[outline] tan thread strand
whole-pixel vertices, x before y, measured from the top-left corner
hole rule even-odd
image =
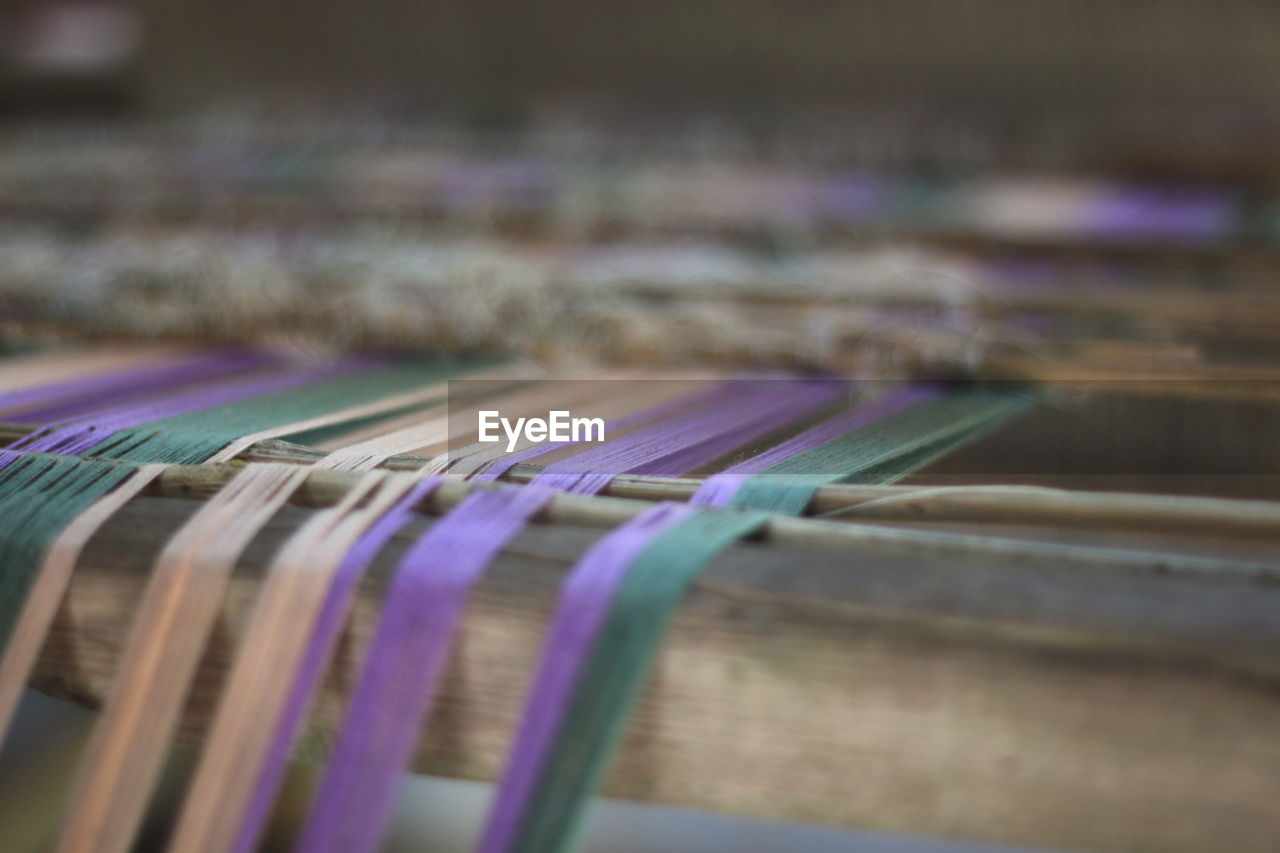
[[[209,738],[170,850],[174,853],[213,853],[232,849],[255,779],[274,736],[274,724],[286,704],[292,684],[279,674],[293,672],[299,664],[337,568],[358,537],[412,487],[418,478],[374,472],[360,479],[361,497],[376,488],[377,492],[362,508],[352,502],[328,512],[326,520],[298,531],[274,561],[240,645],[240,652],[220,701]]]
[[[318,463],[325,467],[344,467],[342,461],[370,455],[378,460],[373,463],[361,462],[362,467],[375,467],[388,457],[412,452],[422,447],[450,441],[454,436],[449,427],[457,433],[459,425],[450,423],[450,401],[427,410],[409,414],[390,422],[375,425],[358,433],[321,444],[318,448],[331,450],[330,456]],[[545,387],[511,389],[492,398],[487,395],[478,397],[488,406],[532,412],[530,400],[542,400],[548,397]]]
[[[0,391],[10,391],[117,370],[149,363],[156,363],[195,351],[165,347],[108,347],[90,349],[37,353],[11,357],[0,362]]]
[[[209,463],[230,461],[257,442],[308,430],[323,428],[421,403],[425,404],[447,393],[448,380],[439,380],[417,391],[406,392],[354,407],[263,430],[239,438],[210,458]],[[530,370],[524,366],[518,365],[498,368],[478,374],[469,378],[496,381],[511,378],[520,378]],[[412,413],[404,417],[414,418]],[[351,439],[338,439],[345,442]]]
[[[421,412],[413,413],[390,423],[378,425],[355,436],[351,436],[339,446],[333,447],[331,453],[317,463],[318,467],[352,470],[366,470],[376,467],[391,456],[410,453],[422,447],[447,442],[454,437],[465,433],[461,424],[450,424],[449,403]],[[546,387],[516,390],[493,399],[480,397],[486,401],[483,405],[515,410],[517,414],[532,412],[550,396]]]
[[[60,853],[128,853],[150,797],[201,654],[221,608],[232,569],[243,548],[307,478],[310,469],[284,465],[250,465],[194,515],[170,541],[158,559],[122,653],[121,664],[101,717],[95,726],[75,782],[70,808],[54,849]]]
[[[428,402],[444,393],[437,383],[427,389],[398,395],[371,403],[263,430],[237,439],[214,455],[207,462],[214,463],[230,461],[258,442],[312,429],[318,429],[369,416],[422,402]]]
[[[108,833],[104,826],[112,817],[112,793],[123,790],[123,783],[135,781],[118,766],[125,760],[125,740],[120,731],[137,716],[135,693],[126,688],[136,683],[146,688],[161,651],[159,644],[147,640],[164,637],[162,618],[173,610],[176,593],[186,581],[187,551],[203,543],[209,521],[230,521],[224,508],[240,500],[259,472],[246,469],[215,496],[168,542],[159,559],[131,628],[103,713],[94,729],[79,768],[70,804],[57,849],[70,851],[92,849],[105,842]]]

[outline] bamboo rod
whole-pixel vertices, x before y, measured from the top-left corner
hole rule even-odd
[[[848,520],[980,522],[1187,533],[1280,540],[1280,502],[1102,492],[1078,492],[1052,488],[969,485],[947,487],[832,485],[819,487],[810,509],[813,516]],[[701,485],[701,479],[650,477],[623,474],[615,477],[601,494],[612,497],[649,501],[662,500],[687,501]],[[321,456],[311,450],[283,442],[261,443],[244,455],[247,460],[309,462]],[[411,471],[426,464],[426,458],[404,456],[388,458],[386,468]],[[541,469],[531,465],[516,465],[503,479],[515,482],[529,482]]]
[[[1064,527],[1104,530],[1126,530],[1272,540],[1280,540],[1280,502],[1066,490],[1038,487],[1008,487],[977,484],[941,487],[832,485],[820,486],[810,507],[813,517],[849,521],[964,522]],[[623,474],[615,477],[601,494],[610,497],[644,501],[687,501],[702,483],[698,479],[651,477]],[[312,464],[324,456],[323,452],[277,440],[259,442],[240,456],[248,461]],[[389,470],[413,471],[429,463],[425,457],[393,456],[381,466]],[[541,469],[531,465],[517,465],[502,478],[512,482],[529,482]],[[0,443],[28,433],[30,427],[0,423]]]
[[[1038,560],[1053,559],[1088,569],[1191,576],[1229,576],[1267,582],[1280,581],[1280,565],[1112,548],[1068,545],[858,524],[841,524],[823,520],[774,516],[762,527],[761,537],[783,547],[850,550],[861,555],[912,557],[980,556],[1032,567]],[[536,520],[546,523],[612,528],[646,511],[648,502],[614,497],[585,497],[561,493],[550,500]],[[206,497],[213,494],[235,475],[235,465],[207,465],[203,466],[173,466],[161,476],[153,493],[165,496]],[[294,495],[303,505],[328,506],[338,502],[359,476],[353,473],[318,469]],[[433,493],[426,506],[434,513],[450,509],[476,489],[490,488],[489,484],[449,480]]]

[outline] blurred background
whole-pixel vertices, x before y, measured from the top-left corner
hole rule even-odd
[[[146,336],[283,337],[313,346],[512,347],[547,357],[566,339],[606,357],[635,358],[674,347],[648,326],[679,311],[694,355],[882,371],[900,355],[972,367],[974,345],[1056,346],[1060,326],[1016,316],[996,331],[971,311],[977,297],[1035,295],[1072,323],[1073,354],[1132,364],[1267,363],[1280,349],[1276,312],[1189,328],[1199,302],[1166,325],[1113,312],[1086,320],[1060,306],[1090,296],[1271,298],[1280,241],[1280,4],[1251,0],[862,0],[740,0],[511,3],[506,0],[306,0],[4,0],[0,15],[0,326],[38,335],[72,329]],[[589,849],[973,851],[970,845],[744,822],[647,806],[610,804],[596,813]],[[6,828],[4,850],[38,849],[86,725],[80,710],[34,695],[0,765]],[[393,849],[463,849],[483,810],[483,785],[420,779],[404,800]],[[776,313],[735,324],[705,317],[689,295],[746,281],[771,289],[864,294],[838,329],[828,315],[786,326]],[[882,346],[849,362],[833,348],[854,333]],[[612,288],[607,309],[569,310],[602,288]],[[883,304],[924,288],[929,305]],[[750,329],[750,341],[732,339],[725,325]]]
[[[1280,9],[1258,0],[1134,0],[1074,3],[1034,0],[795,2],[612,3],[410,2],[391,0],[362,4],[171,0],[7,0],[3,13],[3,101],[9,115],[61,113],[139,118],[187,116],[230,110],[260,117],[399,121],[448,120],[472,127],[520,130],[553,120],[579,120],[660,145],[683,123],[728,122],[736,132],[836,149],[845,144],[870,157],[876,132],[883,134],[879,155],[901,161],[963,163],[988,155],[1019,162],[1209,174],[1274,170]]]
[[[508,349],[547,357],[565,350],[618,360],[722,360],[884,372],[884,361],[967,370],[1004,345],[1003,376],[1035,372],[1014,362],[1030,348],[1088,360],[1159,365],[1274,360],[1280,314],[1272,298],[1280,225],[1280,8],[1257,0],[1077,2],[1038,0],[646,3],[376,2],[365,4],[167,0],[9,0],[0,10],[0,301],[13,327],[166,337],[307,338],[312,345]],[[857,293],[840,315],[750,313],[741,301],[785,289],[826,300]],[[1159,313],[1133,309],[1156,286],[1169,294]],[[719,319],[688,295],[716,300]],[[653,322],[685,332],[663,338]]]

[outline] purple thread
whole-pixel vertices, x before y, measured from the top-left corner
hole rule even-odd
[[[940,390],[931,386],[901,389],[870,404],[847,411],[825,421],[777,446],[739,463],[706,479],[690,500],[693,504],[721,507],[727,506],[747,478],[763,471],[797,454],[835,439],[853,430],[905,408],[938,395]]]
[[[198,410],[208,409],[254,397],[286,390],[351,370],[353,364],[345,362],[320,368],[286,372],[224,383],[211,387],[198,388],[166,399],[116,407],[101,412],[88,419],[67,423],[50,425],[15,442],[10,448],[30,453],[52,453],[71,455],[82,453],[105,442],[120,431]]]
[[[617,589],[630,565],[655,537],[695,512],[691,505],[657,505],[598,541],[578,562],[563,587],[523,715],[480,845],[478,853],[502,853],[512,847],[539,777],[552,748],[581,673]],[[835,391],[829,386],[818,386],[824,393],[808,398],[771,394],[770,407],[754,396],[747,399],[747,406],[768,413],[747,430],[693,442],[693,451],[712,452],[712,458],[745,441],[776,429],[812,408],[830,401]],[[627,452],[649,447],[649,461],[636,466],[642,470],[659,470],[666,466],[677,467],[691,460],[687,449],[668,454],[660,450],[681,436],[694,436],[741,413],[736,409],[715,411],[719,418],[709,422],[705,416],[696,416],[673,428],[669,423],[640,437]],[[820,436],[834,431],[829,422],[803,434]],[[579,479],[573,486],[594,488],[600,481],[596,478]]]
[[[392,811],[420,730],[446,663],[451,642],[474,584],[499,551],[554,494],[551,490],[528,486],[475,493],[427,531],[402,559],[387,594],[380,619],[333,754],[308,817],[298,849],[304,853],[368,853],[376,849]]]
[[[44,385],[15,389],[0,393],[0,408],[11,409],[37,405],[69,396],[94,393],[105,387],[131,387],[138,382],[146,382],[154,371],[165,371],[172,368],[172,364],[149,364],[141,367],[132,366],[104,374],[89,375]],[[212,354],[203,353],[182,363],[186,365],[207,359],[224,357],[229,354],[220,352]]]
[[[1232,201],[1228,194],[1210,189],[1172,189],[1157,187],[1120,186],[1105,192],[1087,211],[1086,229],[1094,236],[1116,240],[1135,239],[1164,239],[1180,243],[1203,244],[1223,238],[1231,225]]]
[[[675,410],[710,405],[726,397],[730,392],[730,387],[718,386],[711,390],[688,395],[630,415],[608,424],[605,431],[621,429],[635,424],[661,417]],[[518,464],[562,448],[582,443],[570,440],[535,445],[519,452],[507,455],[491,463],[470,479],[482,482],[498,480],[513,467]]]
[[[250,853],[257,849],[259,839],[273,808],[292,748],[310,705],[311,700],[330,660],[359,582],[371,561],[413,517],[416,506],[443,481],[439,476],[423,480],[364,532],[344,558],[336,572],[309,638],[280,717],[276,723],[270,746],[259,771],[237,834],[234,849],[237,853]]]
[[[837,392],[834,383],[818,381],[784,382],[783,387],[748,388],[731,395],[723,406],[715,406],[645,428],[546,467],[532,482],[560,490],[581,494],[596,494],[608,485],[616,475],[625,473],[655,476],[675,476],[708,463],[743,445],[770,433],[830,402]]]
[[[45,403],[42,407],[23,411],[17,415],[23,423],[42,424],[84,416],[105,405],[118,404],[127,399],[158,393],[200,382],[273,366],[280,360],[267,354],[248,351],[219,351],[168,363],[127,370],[105,376],[89,376],[54,385],[28,390],[30,399],[11,405],[8,395],[0,396],[0,407],[8,408]]]
[[[502,853],[511,847],[534,792],[535,785],[558,736],[563,719],[617,589],[631,564],[655,537],[691,515],[695,510],[690,505],[658,504],[602,537],[582,556],[564,582],[522,716],[521,722],[477,850],[481,853]]]

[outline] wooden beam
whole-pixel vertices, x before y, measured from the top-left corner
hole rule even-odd
[[[613,796],[742,814],[1066,849],[1109,851],[1272,850],[1280,823],[1280,585],[1266,578],[1096,570],[1044,553],[1032,563],[1000,551],[966,554],[925,549],[909,553],[849,543],[808,547],[786,540],[738,545],[713,563],[682,607],[605,791]],[[499,771],[559,580],[600,529],[581,523],[535,524],[503,552],[477,591],[415,763],[420,772],[491,780]],[[99,702],[109,686],[129,619],[159,546],[197,502],[152,495],[128,505],[89,545],[35,674],[34,687],[88,704]],[[234,582],[188,707],[181,738],[199,743],[264,567],[276,547],[314,509],[289,505],[250,548]],[[375,621],[389,569],[415,534],[433,521],[424,517],[377,561],[363,590],[299,754],[313,761],[324,757]]]

